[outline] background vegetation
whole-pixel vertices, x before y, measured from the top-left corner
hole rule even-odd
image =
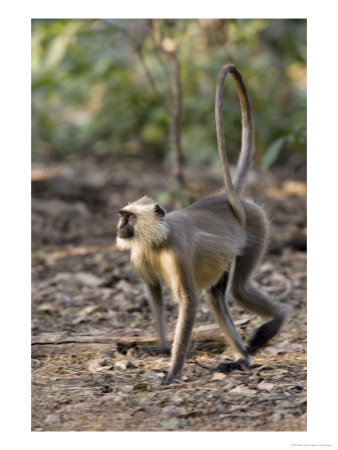
[[[171,69],[164,57],[155,49],[148,20],[65,20],[32,20],[32,145],[34,158],[62,158],[79,153],[100,155],[104,154],[139,155],[143,157],[167,157],[169,153],[168,133],[170,117],[170,89]],[[222,64],[233,62],[240,69],[247,85],[253,107],[256,132],[256,162],[267,168],[277,161],[283,162],[296,152],[305,156],[306,120],[306,20],[287,20],[230,20],[160,20],[164,47],[170,51],[175,49],[179,60],[182,89],[182,149],[188,163],[212,163],[217,161],[214,115],[214,91],[218,72]],[[225,128],[229,154],[236,155],[240,142],[240,118],[238,101],[233,83],[226,83],[225,96]]]

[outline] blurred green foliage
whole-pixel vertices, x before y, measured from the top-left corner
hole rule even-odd
[[[170,80],[170,69],[155,51],[147,21],[141,20],[32,20],[32,147],[34,156],[64,157],[75,152],[94,154],[112,153],[157,156],[166,156],[169,149],[168,139]],[[228,20],[161,20],[165,45],[176,48],[181,67],[183,104],[182,127],[182,147],[188,162],[209,163],[217,160],[214,113],[214,97],[217,74],[222,65],[231,62],[237,65],[246,83],[253,111],[256,131],[256,158],[264,168],[269,168],[282,154],[296,151],[305,153],[306,137],[306,21],[299,19],[269,19]],[[234,83],[227,80],[224,99],[224,114],[226,139],[229,155],[236,156],[240,143],[240,111]],[[154,87],[145,70],[156,83]]]

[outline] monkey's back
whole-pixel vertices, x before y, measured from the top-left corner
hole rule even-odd
[[[246,234],[244,229],[238,225],[238,221],[234,215],[225,195],[218,195],[201,199],[185,208],[168,214],[166,219],[172,231],[173,241],[172,243],[174,247],[179,248],[185,247],[188,254],[188,258],[191,262],[197,288],[202,289],[209,287],[219,279],[223,272],[227,270],[234,255],[240,254],[246,240]]]
[[[260,237],[266,235],[267,221],[264,213],[259,206],[249,200],[242,200],[247,218],[247,223],[245,228],[239,224],[234,214],[225,194],[221,194],[204,198],[197,201],[185,208],[168,214],[166,219],[171,228],[174,239],[172,243],[176,248],[175,239],[178,249],[185,245],[186,249],[190,249],[189,259],[193,262],[193,269],[197,289],[204,289],[218,281],[224,271],[228,270],[230,264],[233,257],[242,254],[248,242],[256,239],[257,231]]]
[[[244,228],[240,226],[236,218],[225,194],[206,197],[195,202],[178,212],[188,216],[200,233],[207,236],[208,235],[214,239],[221,240],[226,247],[227,251],[232,254],[237,254],[237,249],[243,246],[245,242],[245,237],[246,233]]]

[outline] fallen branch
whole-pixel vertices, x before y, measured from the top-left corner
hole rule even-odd
[[[96,351],[120,347],[126,349],[136,347],[151,345],[156,345],[156,340],[155,335],[144,335],[142,330],[135,330],[135,334],[123,336],[103,335],[78,335],[70,336],[63,333],[46,333],[32,337],[32,356],[36,356],[50,354],[59,354],[72,352],[77,353],[85,351]],[[199,344],[207,343],[209,344],[213,343],[217,345],[226,345],[222,335],[217,325],[213,324],[199,327],[193,330],[192,337],[192,343]],[[173,340],[173,333],[171,333],[168,339]]]

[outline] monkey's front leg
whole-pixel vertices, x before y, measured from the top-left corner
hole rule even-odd
[[[179,315],[175,333],[169,370],[165,379],[162,383],[162,385],[167,385],[180,375],[182,369],[189,345],[192,330],[196,313],[197,305],[197,297],[194,288],[185,289],[179,293]]]
[[[159,347],[159,351],[162,353],[169,353],[170,346],[166,339],[166,334],[167,330],[165,312],[163,304],[162,294],[162,290],[160,282],[155,282],[152,284],[146,283],[148,294],[148,300],[154,317],[157,336]],[[152,353],[155,351],[152,349]]]

